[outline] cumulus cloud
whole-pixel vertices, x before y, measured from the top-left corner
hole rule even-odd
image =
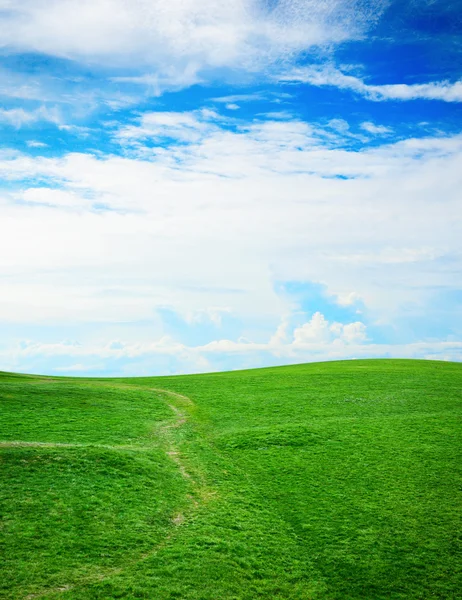
[[[287,331],[287,323],[283,320],[277,332],[266,342],[253,342],[247,339],[232,340],[226,339],[212,341],[204,345],[190,346],[178,342],[169,336],[163,336],[154,341],[136,342],[113,341],[106,343],[92,343],[83,344],[72,341],[49,343],[24,341],[15,348],[0,352],[0,358],[13,364],[29,365],[41,360],[52,359],[56,364],[49,372],[62,372],[91,371],[112,372],[121,368],[117,366],[122,359],[135,374],[140,374],[140,368],[147,368],[147,374],[161,374],[165,359],[178,361],[178,372],[218,370],[221,357],[226,356],[228,368],[246,368],[259,365],[261,360],[266,364],[284,364],[296,362],[376,357],[393,357],[424,358],[444,360],[462,360],[462,342],[454,341],[427,342],[423,341],[405,344],[376,344],[366,343],[366,326],[360,322],[342,324],[337,322],[329,323],[321,313],[315,313],[309,321],[291,332],[286,331],[280,336],[281,326]],[[60,361],[65,360],[64,365],[60,367]]]
[[[318,66],[306,66],[296,68],[279,77],[279,81],[306,83],[319,87],[326,86],[336,87],[340,89],[348,89],[373,101],[397,100],[402,101],[421,99],[432,100],[438,100],[448,102],[462,102],[462,80],[454,82],[444,81],[416,84],[384,84],[378,85],[365,83],[363,79],[350,74],[346,74],[334,67]]]
[[[298,346],[302,346],[317,343],[333,343],[337,342],[354,343],[361,343],[367,339],[366,332],[366,326],[360,321],[347,324],[336,322],[330,323],[320,312],[316,312],[312,317],[310,321],[295,329],[293,345]]]
[[[25,356],[33,356],[37,355],[79,357],[95,354],[102,358],[134,357],[152,354],[172,354],[191,352],[205,355],[219,353],[244,353],[267,352],[280,356],[290,356],[304,350],[318,351],[322,349],[326,353],[326,347],[344,346],[351,344],[361,344],[366,341],[366,326],[360,322],[347,323],[329,322],[320,312],[316,312],[309,321],[291,331],[284,318],[276,331],[267,342],[256,343],[242,338],[236,341],[225,339],[211,341],[203,345],[193,346],[186,346],[165,335],[154,341],[133,343],[120,341],[107,343],[102,345],[84,344],[74,341],[66,341],[55,343],[27,342],[21,344],[20,353]]]
[[[313,343],[325,343],[330,342],[333,332],[328,322],[320,312],[316,312],[310,321],[295,329],[294,334],[294,345],[303,345]]]

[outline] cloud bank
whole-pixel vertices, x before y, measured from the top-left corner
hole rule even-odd
[[[288,332],[287,323],[283,322],[274,335],[267,341],[258,343],[243,339],[236,341],[223,339],[196,346],[189,346],[165,336],[155,341],[130,343],[117,340],[102,344],[94,343],[85,344],[69,341],[54,343],[23,342],[17,347],[6,352],[0,351],[0,359],[14,368],[17,364],[38,365],[41,361],[51,359],[56,366],[49,372],[70,374],[93,371],[112,374],[139,375],[162,374],[166,371],[158,366],[172,360],[179,362],[173,372],[209,372],[221,369],[225,356],[227,368],[232,369],[275,364],[287,364],[325,360],[338,360],[375,357],[423,358],[441,360],[462,360],[462,342],[455,341],[437,342],[419,342],[404,344],[381,344],[367,343],[366,326],[359,321],[346,324],[330,322],[321,313],[316,312],[309,321]],[[29,366],[29,372],[34,368]]]
[[[215,307],[230,310],[244,320],[274,324],[287,309],[287,302],[274,292],[274,282],[291,280],[323,282],[338,295],[363,298],[369,310],[390,325],[405,314],[406,306],[454,285],[454,274],[461,266],[460,240],[461,224],[460,206],[462,139],[460,135],[405,140],[357,151],[342,148],[328,130],[301,120],[254,122],[230,131],[220,115],[205,111],[178,113],[147,112],[131,125],[119,127],[113,134],[127,156],[70,153],[58,158],[33,157],[20,153],[6,153],[0,161],[0,175],[8,184],[1,197],[0,266],[5,279],[0,304],[3,317],[17,323],[80,322],[126,322],[151,318],[156,307],[171,306],[181,313]],[[159,147],[158,139],[171,141]]]

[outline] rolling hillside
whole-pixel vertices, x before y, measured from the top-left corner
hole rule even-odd
[[[0,374],[0,597],[11,599],[49,599],[76,600],[126,598],[209,600],[298,599],[328,600],[347,599],[451,599],[460,597],[461,435],[462,364],[403,360],[366,360],[312,364],[206,375],[102,380]]]

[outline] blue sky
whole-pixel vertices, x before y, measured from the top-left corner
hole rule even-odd
[[[0,0],[0,287],[0,369],[49,374],[90,375],[141,375],[212,371],[311,361],[373,357],[406,357],[462,360],[462,194],[462,4],[460,0],[200,0]]]

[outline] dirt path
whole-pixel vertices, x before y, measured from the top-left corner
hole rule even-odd
[[[138,450],[140,451],[153,449],[153,445],[142,445],[124,444],[114,445],[95,443],[90,442],[86,443],[47,442],[14,440],[0,440],[0,448],[15,447],[68,448],[97,448],[113,450]],[[174,423],[170,423],[162,427],[161,430],[173,428],[178,428],[185,424],[187,420],[187,415],[179,408],[173,404],[169,403],[167,405],[177,418]],[[152,391],[157,393],[164,394],[174,399],[180,400],[190,406],[193,405],[192,401],[187,397],[168,390],[157,388],[150,388],[146,391]],[[118,385],[113,386],[114,387],[123,387]],[[139,388],[145,391],[147,388]],[[133,388],[134,386],[123,386]]]
[[[163,389],[157,388],[150,388],[150,390],[158,394],[164,395],[169,397],[169,401],[167,405],[176,416],[176,420],[160,426],[159,433],[164,442],[166,454],[178,467],[182,476],[187,479],[189,479],[195,484],[187,467],[184,458],[179,450],[174,430],[179,429],[187,423],[188,419],[187,413],[174,403],[179,401],[189,407],[193,406],[191,399],[178,393]],[[177,516],[176,521],[178,524],[184,521]]]
[[[83,448],[88,447],[101,448],[118,451],[144,451],[161,446],[167,455],[177,466],[181,474],[189,483],[191,492],[187,495],[189,506],[185,511],[174,514],[171,519],[174,529],[168,534],[164,540],[142,555],[128,561],[121,567],[110,568],[93,575],[79,579],[78,583],[72,584],[64,584],[55,588],[51,588],[25,596],[24,600],[33,600],[50,596],[55,596],[70,591],[83,584],[97,583],[121,574],[127,569],[155,555],[166,546],[175,534],[177,528],[186,523],[195,510],[199,508],[201,504],[213,498],[215,494],[206,486],[202,475],[198,473],[191,461],[180,451],[181,428],[187,424],[189,417],[187,409],[194,406],[192,400],[186,396],[169,390],[158,388],[142,388],[143,391],[151,391],[163,397],[175,417],[175,421],[161,422],[156,430],[156,444],[149,446],[117,445],[70,443],[31,442],[19,441],[0,441],[0,448],[12,447],[73,448]],[[134,390],[135,386],[124,386]],[[121,387],[116,385],[111,387]]]

